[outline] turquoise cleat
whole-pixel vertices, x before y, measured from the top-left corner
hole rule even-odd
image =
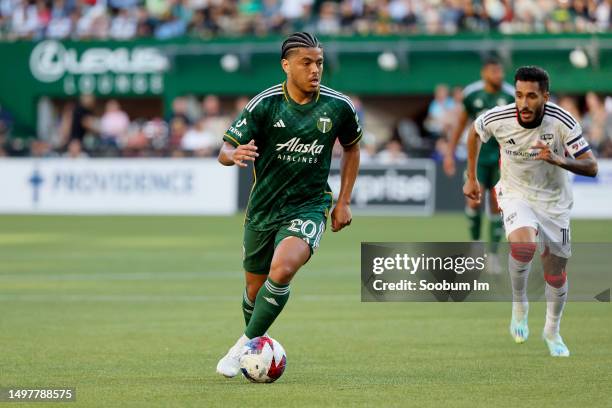
[[[525,342],[528,338],[529,334],[528,321],[528,317],[526,313],[524,318],[519,321],[515,317],[513,311],[510,327],[510,333],[514,340],[516,344],[521,344]]]
[[[545,341],[550,351],[550,355],[554,357],[569,357],[570,353],[569,350],[558,333],[553,335],[548,335],[544,333],[542,336]]]

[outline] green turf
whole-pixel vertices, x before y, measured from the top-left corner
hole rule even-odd
[[[289,367],[280,381],[270,385],[249,384],[244,378],[224,379],[214,373],[217,360],[241,333],[243,321],[240,304],[243,285],[241,269],[241,218],[169,217],[0,217],[0,386],[76,386],[78,403],[67,406],[141,407],[282,406],[548,407],[611,406],[610,393],[612,378],[612,309],[609,303],[569,303],[561,328],[573,355],[568,359],[551,359],[538,335],[543,324],[544,303],[533,303],[531,315],[532,337],[525,345],[514,345],[507,331],[510,307],[508,303],[360,303],[359,241],[443,241],[468,239],[464,219],[459,215],[443,215],[433,218],[356,218],[348,231],[325,234],[319,252],[296,277],[288,305],[271,332],[286,347]],[[578,221],[573,223],[573,241],[612,242],[612,221]]]

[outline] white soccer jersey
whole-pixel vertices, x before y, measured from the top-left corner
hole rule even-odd
[[[539,140],[549,145],[556,154],[561,155],[567,154],[573,158],[587,152],[590,148],[587,141],[583,138],[581,126],[568,112],[550,102],[545,105],[544,116],[540,125],[534,128],[524,128],[518,121],[516,103],[494,108],[479,116],[475,122],[475,129],[483,142],[487,142],[492,137],[496,138],[500,146],[501,176],[496,188],[499,199],[508,198],[520,198],[551,215],[564,215],[571,209],[573,201],[569,175],[566,170],[541,160],[535,160],[540,150],[532,148]]]

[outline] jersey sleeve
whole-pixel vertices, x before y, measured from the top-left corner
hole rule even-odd
[[[351,146],[357,143],[361,140],[363,133],[359,120],[357,113],[353,109],[347,105],[347,113],[338,134],[338,138],[343,147],[347,147]]]
[[[563,132],[562,137],[564,145],[566,150],[572,158],[577,157],[589,151],[590,147],[587,141],[583,136],[582,129],[579,123],[575,122],[574,126],[570,131],[566,126],[562,126]]]
[[[254,110],[249,110],[247,106],[238,116],[224,133],[223,140],[229,143],[235,147],[239,146],[239,145],[248,143],[251,139],[257,139],[258,128],[257,115]]]
[[[478,135],[482,141],[484,143],[488,142],[491,137],[493,136],[492,131],[488,125],[485,125],[485,117],[488,112],[485,112],[477,117],[477,118],[474,122],[474,127]]]

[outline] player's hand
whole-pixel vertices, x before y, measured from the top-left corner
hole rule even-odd
[[[563,158],[551,150],[548,145],[539,140],[532,148],[539,150],[539,155],[534,159],[538,160],[542,160],[554,165],[561,165],[563,162]]]
[[[254,161],[259,155],[257,152],[257,147],[252,139],[248,144],[240,145],[233,150],[232,158],[233,162],[240,167],[247,167],[247,163],[244,161]]]
[[[340,203],[337,203],[331,214],[332,227],[332,231],[335,232],[339,231],[346,226],[350,225],[352,218],[352,214],[349,205]]]
[[[450,177],[454,175],[456,171],[456,168],[454,154],[450,154],[446,153],[443,162],[443,169],[446,175]]]
[[[479,184],[477,180],[468,178],[465,183],[463,187],[463,191],[464,195],[477,203],[480,203],[481,197],[481,193]]]

